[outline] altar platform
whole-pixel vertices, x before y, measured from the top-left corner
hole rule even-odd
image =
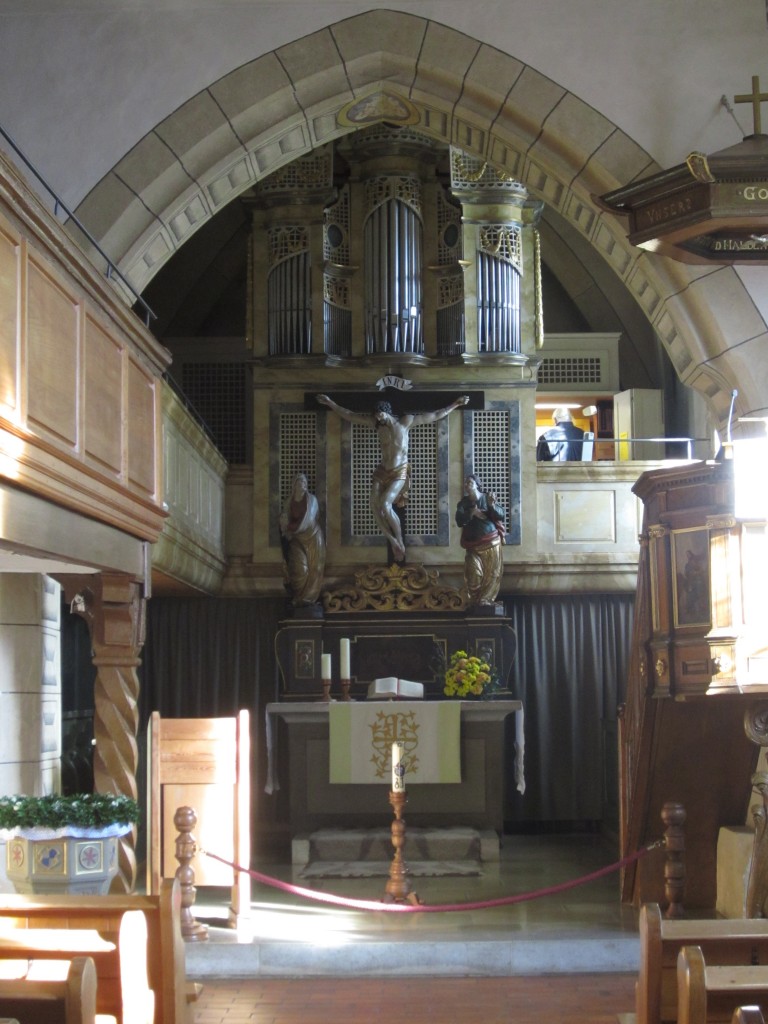
[[[636,911],[620,903],[618,871],[583,885],[526,902],[496,908],[434,913],[394,913],[352,910],[301,898],[253,881],[252,918],[235,931],[222,926],[227,914],[222,890],[199,890],[194,916],[210,925],[208,942],[187,944],[187,974],[192,979],[239,978],[449,976],[500,977],[548,973],[635,972],[638,967],[639,947]],[[559,885],[614,863],[619,858],[614,843],[592,834],[564,836],[504,836],[498,862],[485,864],[478,877],[415,877],[414,889],[426,905],[478,902]],[[383,894],[385,878],[302,878],[300,865],[256,864],[261,873],[313,890],[366,900],[378,900]]]

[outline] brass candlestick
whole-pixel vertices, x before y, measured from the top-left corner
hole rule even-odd
[[[392,842],[395,852],[390,867],[389,878],[385,887],[384,902],[408,902],[414,905],[418,905],[422,902],[412,890],[411,883],[407,867],[403,858],[402,849],[405,842],[406,823],[402,816],[403,809],[407,799],[404,791],[389,791],[389,801],[394,811],[394,817],[391,828]]]
[[[323,692],[321,700],[325,702],[329,702],[331,698],[330,696],[331,684],[331,679],[322,679],[322,688]]]
[[[340,680],[342,696],[342,700],[347,701],[351,700],[350,693],[351,679],[347,678],[348,679],[343,678]]]

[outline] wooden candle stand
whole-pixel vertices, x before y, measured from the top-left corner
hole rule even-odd
[[[329,702],[331,699],[330,695],[331,685],[331,679],[322,679],[322,697],[319,699],[324,702]]]
[[[342,696],[342,700],[346,701],[350,701],[351,699],[350,695],[351,679],[346,679],[342,678],[340,681]]]
[[[395,852],[390,868],[389,878],[385,887],[383,902],[407,902],[418,906],[422,902],[411,888],[411,883],[406,865],[404,861],[402,851],[405,841],[406,823],[402,816],[403,808],[407,799],[405,792],[389,791],[389,801],[394,811],[394,817],[391,828],[392,842]]]

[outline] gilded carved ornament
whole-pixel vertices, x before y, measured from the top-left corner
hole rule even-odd
[[[422,119],[417,107],[404,97],[387,91],[377,91],[352,101],[341,108],[337,115],[338,125],[346,127],[359,127],[384,121],[406,126],[418,124]]]
[[[467,607],[461,592],[452,587],[439,584],[439,573],[435,570],[426,570],[423,565],[403,566],[394,564],[387,567],[370,567],[355,574],[355,584],[324,592],[322,598],[325,612],[334,612],[374,610],[379,611],[460,611]]]
[[[655,668],[656,674],[659,679],[663,679],[666,674],[667,670],[667,662],[662,658],[658,658],[655,664]]]
[[[710,530],[718,530],[733,529],[739,525],[734,515],[730,513],[723,513],[718,515],[708,516],[705,519],[705,525]]]

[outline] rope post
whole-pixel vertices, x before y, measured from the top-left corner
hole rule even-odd
[[[665,827],[665,846],[664,887],[667,904],[664,914],[665,919],[678,919],[686,916],[682,901],[685,887],[685,838],[684,825],[686,818],[686,811],[680,803],[668,802],[663,805],[661,817]]]
[[[181,907],[180,918],[182,938],[186,941],[205,941],[209,939],[207,926],[196,921],[191,909],[196,897],[195,876],[191,863],[197,852],[197,841],[191,833],[197,822],[197,815],[193,808],[186,806],[177,808],[174,817],[174,824],[179,833],[176,839],[176,847],[175,856],[180,865],[175,876],[179,879],[181,891]]]

